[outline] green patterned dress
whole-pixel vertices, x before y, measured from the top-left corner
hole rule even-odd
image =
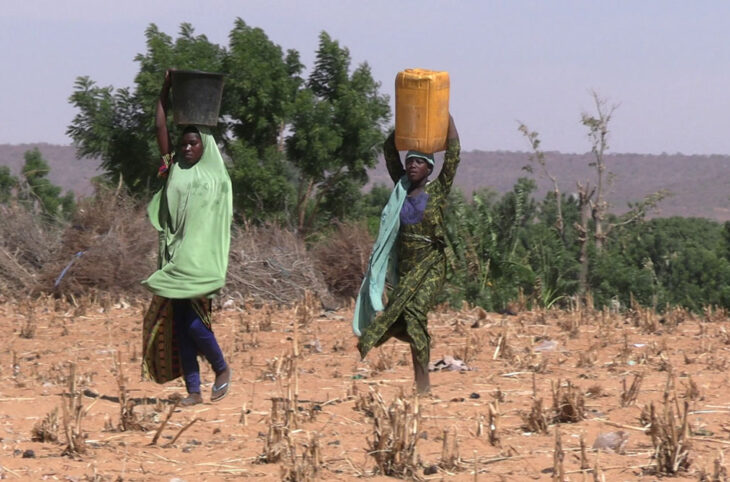
[[[389,294],[387,306],[363,332],[357,345],[363,359],[374,346],[379,346],[392,337],[410,343],[415,350],[419,364],[427,367],[430,357],[430,336],[427,329],[427,315],[445,280],[447,265],[445,250],[444,210],[460,158],[460,145],[458,139],[451,139],[448,145],[443,166],[437,179],[427,184],[424,191],[429,195],[422,220],[415,224],[401,224],[396,244],[398,284]],[[384,154],[389,174],[395,184],[405,173],[399,154],[395,147],[393,135],[384,144]]]

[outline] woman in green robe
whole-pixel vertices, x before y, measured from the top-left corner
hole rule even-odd
[[[143,324],[143,374],[160,384],[183,375],[189,395],[181,401],[181,405],[194,405],[202,402],[197,354],[203,354],[216,374],[211,393],[211,401],[219,401],[229,392],[231,371],[213,333],[211,323],[211,300],[224,285],[227,271],[232,213],[232,196],[230,179],[213,135],[203,126],[188,126],[183,129],[176,156],[173,150],[167,127],[167,102],[170,85],[170,70],[166,74],[156,111],[157,139],[163,162],[159,172],[166,180],[165,185],[153,198],[148,207],[150,221],[159,234],[158,269],[142,284],[154,294]]]
[[[452,117],[450,117],[447,145],[443,166],[437,179],[430,183],[428,179],[434,168],[433,155],[412,151],[407,152],[404,168],[395,145],[394,133],[384,143],[384,155],[389,173],[396,186],[382,214],[379,233],[371,255],[368,272],[363,281],[356,305],[352,329],[359,338],[358,348],[363,359],[372,348],[394,337],[410,344],[417,392],[425,393],[430,390],[428,367],[430,355],[430,337],[427,327],[427,315],[445,280],[447,264],[445,250],[444,210],[460,158],[460,146],[458,134]],[[383,308],[382,297],[389,262],[391,283],[395,286],[388,296],[388,306]]]

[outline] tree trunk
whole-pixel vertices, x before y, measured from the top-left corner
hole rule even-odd
[[[594,191],[589,192],[588,186],[578,183],[580,223],[574,226],[578,232],[579,254],[579,265],[578,292],[581,304],[585,304],[585,298],[588,291],[588,265],[589,261],[588,254],[588,223],[590,216],[590,200]]]
[[[299,188],[297,203],[297,228],[299,233],[302,234],[304,229],[305,217],[306,212],[307,202],[311,194],[312,190],[314,186],[314,181],[310,179],[307,186],[306,191],[304,190],[302,184],[304,180],[300,181]]]

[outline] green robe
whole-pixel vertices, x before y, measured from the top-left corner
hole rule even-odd
[[[173,299],[190,299],[202,297],[212,298],[225,285],[230,243],[230,229],[232,218],[232,199],[231,182],[224,163],[213,136],[202,126],[200,132],[204,150],[201,159],[193,165],[186,165],[182,159],[172,165],[164,188],[155,194],[148,207],[148,214],[151,222],[159,234],[158,270],[141,283],[157,296]]]
[[[183,374],[181,366],[170,299],[189,299],[203,323],[211,329],[211,300],[225,283],[230,243],[230,229],[232,218],[232,195],[230,179],[214,138],[206,128],[199,128],[204,150],[201,159],[193,165],[188,165],[182,160],[172,164],[164,188],[155,194],[148,207],[149,220],[159,234],[158,269],[147,279],[142,282],[154,295],[143,321],[143,376],[162,384]]]
[[[407,225],[401,223],[398,237],[396,241],[398,284],[389,294],[388,305],[364,330],[358,342],[358,348],[363,359],[374,346],[379,346],[393,336],[414,346],[419,364],[427,366],[430,356],[430,336],[427,329],[427,315],[433,304],[436,296],[445,281],[447,262],[445,252],[445,233],[443,213],[459,162],[460,148],[459,141],[455,139],[449,141],[442,170],[436,180],[427,184],[425,190],[429,196],[423,218],[419,223]],[[384,145],[384,154],[389,173],[393,181],[398,182],[405,172],[391,135]]]

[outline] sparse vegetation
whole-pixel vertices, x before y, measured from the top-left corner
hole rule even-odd
[[[176,467],[176,461],[199,461],[205,447],[220,455],[210,473],[238,475],[247,473],[287,480],[319,480],[333,477],[365,477],[375,473],[406,478],[493,476],[535,477],[537,467],[552,467],[551,476],[568,481],[575,473],[594,480],[611,480],[629,466],[659,475],[673,473],[699,480],[722,480],[724,464],[716,454],[725,425],[724,375],[713,368],[723,358],[721,333],[730,326],[730,319],[689,317],[678,323],[673,335],[647,333],[624,313],[586,310],[583,314],[521,310],[517,318],[506,317],[466,306],[458,313],[441,306],[428,320],[434,335],[433,354],[449,354],[479,341],[486,349],[470,349],[472,371],[434,373],[434,396],[416,399],[404,395],[411,382],[407,346],[388,342],[368,364],[355,363],[346,334],[349,309],[326,313],[311,293],[289,308],[253,303],[242,309],[226,308],[215,317],[215,330],[248,344],[241,357],[234,357],[235,391],[222,404],[180,407],[176,397],[160,398],[158,388],[128,375],[138,335],[127,328],[138,320],[132,311],[102,295],[60,302],[48,297],[32,301],[36,331],[33,338],[12,337],[12,349],[0,352],[0,367],[8,367],[9,386],[1,401],[11,427],[18,423],[48,459],[66,452],[69,473],[84,476],[89,453],[101,460],[123,448],[131,461],[143,461],[146,445],[156,446],[156,467]],[[602,450],[594,459],[588,434],[596,424],[620,426],[621,444],[617,450]],[[16,417],[29,391],[65,392],[55,413],[51,397],[34,397],[41,415],[28,418]],[[29,308],[24,303],[0,305],[0,318],[23,320]],[[565,316],[580,320],[580,332],[572,339],[558,323]],[[579,352],[591,352],[592,366],[574,367]],[[694,358],[691,377],[679,369],[690,352]],[[134,463],[114,474],[142,474]],[[323,347],[342,346],[335,351],[311,349],[313,339]],[[19,468],[20,457],[11,457],[11,470],[35,470]],[[530,368],[549,360],[549,373]],[[58,344],[48,343],[58,335],[63,325],[67,332]],[[170,383],[164,388],[178,394],[183,386]],[[97,473],[109,473],[111,466],[101,461]],[[472,459],[470,449],[476,442],[483,446]],[[99,371],[99,358],[112,365]],[[143,466],[148,478],[157,468]],[[31,440],[17,443],[25,450]],[[74,345],[72,353],[60,347]],[[607,344],[595,338],[606,335]]]
[[[47,414],[42,421],[35,425],[32,430],[32,435],[31,440],[39,442],[58,442],[58,436],[59,425],[58,416],[58,408],[55,408]]]
[[[659,191],[629,205],[626,214],[612,214],[609,201],[612,158],[607,153],[613,107],[594,93],[595,111],[579,118],[588,135],[590,154],[574,158],[593,173],[576,184],[577,193],[566,195],[536,132],[519,125],[529,143],[531,160],[553,187],[542,200],[535,179],[514,176],[502,194],[485,189],[451,193],[444,234],[448,281],[428,319],[434,356],[451,356],[469,364],[470,371],[433,373],[434,393],[422,398],[407,395],[412,381],[406,345],[385,344],[362,363],[354,350],[349,322],[380,212],[391,190],[385,185],[361,192],[377,159],[391,113],[366,62],[351,69],[350,51],[322,31],[312,67],[306,70],[296,51],[284,51],[261,31],[236,18],[227,46],[216,45],[184,23],[175,39],[150,24],[133,88],[100,87],[88,77],[78,77],[69,101],[79,110],[68,130],[82,156],[100,156],[103,170],[92,197],[77,200],[48,181],[49,167],[38,150],[29,150],[19,178],[0,165],[0,322],[8,335],[0,353],[3,462],[0,479],[136,480],[257,477],[292,481],[365,478],[374,475],[412,479],[482,476],[522,481],[551,472],[555,482],[592,475],[594,481],[636,477],[643,472],[716,481],[728,479],[721,447],[726,445],[730,287],[730,225],[697,218],[643,219],[666,193]],[[157,240],[144,212],[148,198],[156,188],[151,109],[165,69],[172,67],[222,71],[228,75],[219,133],[233,183],[236,213],[227,283],[213,324],[234,364],[233,391],[220,404],[181,407],[182,380],[159,387],[129,375],[129,366],[140,362],[139,315],[148,296],[138,282],[154,270]],[[590,463],[585,436],[605,425],[621,427],[622,448]],[[462,447],[475,448],[473,460],[463,457]],[[114,476],[101,476],[96,464],[103,464]],[[214,376],[203,371],[204,385]],[[674,378],[683,384],[678,396]]]
[[[359,408],[369,415],[372,421],[372,433],[368,441],[368,454],[374,458],[376,463],[376,472],[385,475],[409,479],[418,478],[418,466],[416,446],[419,439],[421,418],[419,401],[418,397],[408,398],[401,394],[395,397],[390,404],[386,404],[381,394],[377,390],[372,390],[367,394],[360,397],[358,404]]]

